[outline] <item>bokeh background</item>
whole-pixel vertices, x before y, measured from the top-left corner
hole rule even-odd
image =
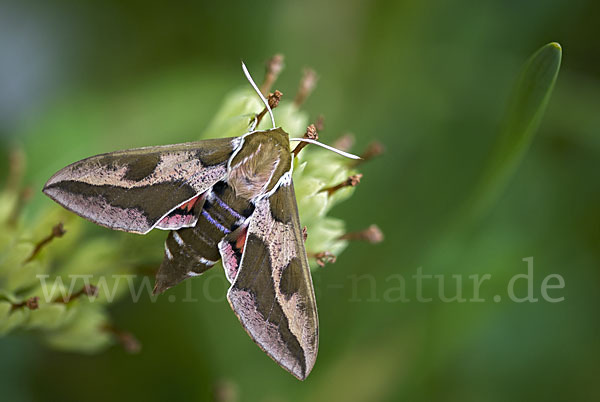
[[[238,65],[241,58],[260,79],[266,60],[276,52],[284,53],[286,67],[275,87],[292,96],[304,67],[311,66],[320,74],[319,85],[304,107],[312,119],[323,113],[327,125],[320,138],[329,144],[346,131],[355,133],[357,153],[374,139],[385,144],[386,154],[361,167],[364,177],[355,194],[332,212],[355,231],[377,222],[387,237],[381,244],[352,243],[335,263],[313,272],[320,317],[320,350],[315,369],[305,382],[300,382],[273,363],[245,334],[224,298],[223,273],[217,269],[192,282],[196,303],[121,300],[108,306],[114,324],[135,334],[142,345],[141,353],[130,355],[117,345],[94,354],[56,351],[40,342],[34,331],[17,331],[0,339],[0,400],[95,401],[118,400],[365,401],[474,401],[589,400],[600,399],[598,358],[600,354],[598,310],[600,207],[600,61],[598,49],[600,3],[591,0],[511,1],[394,1],[166,2],[105,0],[101,2],[3,0],[0,4],[0,174],[4,183],[10,150],[19,145],[27,156],[26,183],[37,190],[26,211],[31,221],[53,203],[37,191],[55,170],[82,157],[123,148],[195,140],[219,108],[227,92],[246,85]],[[456,211],[464,209],[500,130],[512,87],[526,58],[549,41],[559,41],[564,51],[562,68],[540,130],[514,176],[490,208],[473,222],[456,219]],[[486,303],[443,303],[437,297],[437,283],[432,281],[423,290],[434,301],[419,304],[410,278],[420,266],[425,274],[493,275],[480,292]],[[535,297],[546,274],[562,274],[566,287],[553,293],[566,299],[559,303],[493,302],[492,295],[506,295],[506,284],[513,275],[526,272],[525,258],[533,256]],[[385,301],[386,291],[398,285],[389,276],[397,273],[406,277],[409,302]],[[123,236],[103,229],[89,229],[97,236]],[[162,238],[154,238],[159,250],[155,262],[160,261]],[[462,284],[467,298],[473,293],[469,282]],[[352,282],[365,273],[372,279]],[[171,294],[184,295],[183,286]],[[456,292],[448,282],[447,294]]]

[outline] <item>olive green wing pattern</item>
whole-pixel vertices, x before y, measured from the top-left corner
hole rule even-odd
[[[256,202],[255,209],[249,221],[243,254],[234,281],[228,292],[228,299],[234,311],[247,332],[262,349],[280,365],[301,380],[305,379],[314,365],[318,348],[318,321],[315,296],[301,229],[291,176],[288,172],[282,185],[269,197]],[[237,266],[234,259],[227,267],[230,271]]]
[[[186,205],[226,176],[228,160],[240,143],[239,138],[224,138],[172,145],[149,147],[114,152],[95,156],[74,163],[61,170],[51,177],[44,187],[43,192],[64,207],[93,222],[108,228],[143,234],[156,227],[163,229],[175,229],[194,225],[198,217],[179,216],[175,210]],[[188,213],[192,208],[181,208]]]

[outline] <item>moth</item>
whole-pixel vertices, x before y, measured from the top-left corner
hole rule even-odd
[[[71,164],[54,174],[44,186],[43,192],[65,208],[101,226],[132,233],[145,234],[154,229],[169,231],[164,247],[164,258],[156,276],[155,293],[160,293],[188,278],[200,275],[221,260],[227,279],[231,284],[226,297],[246,332],[273,360],[300,380],[306,379],[315,363],[318,347],[318,317],[315,297],[292,181],[293,158],[289,135],[281,128],[276,126],[271,109],[242,63],[243,71],[270,113],[273,129],[255,131],[256,117],[246,133],[236,138],[221,138],[180,144],[139,148],[96,155]],[[308,139],[291,139],[314,143],[353,158],[357,157]]]

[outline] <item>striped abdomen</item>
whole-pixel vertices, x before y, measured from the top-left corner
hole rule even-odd
[[[170,232],[165,243],[165,257],[156,277],[157,281],[154,292],[159,293],[189,277],[199,275],[213,266],[220,258],[218,243],[228,234],[236,230],[252,214],[254,207],[249,201],[235,196],[233,189],[224,182],[219,182],[200,199],[194,207],[198,214],[198,221],[194,227]]]

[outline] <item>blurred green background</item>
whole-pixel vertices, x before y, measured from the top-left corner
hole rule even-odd
[[[5,180],[9,150],[17,143],[27,154],[27,183],[37,190],[26,212],[31,219],[53,203],[37,191],[54,171],[85,156],[124,148],[197,140],[228,92],[246,85],[238,64],[242,58],[260,80],[266,59],[275,53],[284,53],[286,67],[275,87],[291,98],[304,66],[312,66],[320,75],[317,89],[304,106],[313,120],[322,113],[327,121],[320,138],[328,144],[347,131],[356,133],[356,153],[374,139],[384,143],[387,153],[360,168],[365,175],[353,197],[332,211],[356,231],[376,222],[387,236],[382,244],[352,243],[337,261],[313,273],[320,315],[320,351],[314,371],[301,383],[272,362],[246,335],[223,296],[226,290],[222,271],[216,269],[190,283],[198,303],[170,302],[166,297],[134,303],[126,298],[109,307],[115,325],[133,332],[143,345],[140,354],[130,355],[117,346],[96,355],[56,352],[38,343],[34,334],[17,332],[0,339],[0,398],[7,401],[32,400],[91,401],[124,400],[359,401],[467,401],[600,400],[598,358],[600,354],[598,310],[600,207],[600,59],[598,49],[600,3],[591,0],[549,1],[394,1],[166,2],[106,0],[102,2],[3,0],[0,4],[0,176]],[[511,90],[525,60],[543,44],[558,41],[564,49],[563,65],[545,116],[532,145],[509,182],[488,210],[469,221],[456,214],[466,209],[503,124]],[[420,266],[425,274],[462,275],[464,296],[473,296],[468,274],[493,275],[480,289],[485,302],[445,303],[439,299],[437,281],[428,281],[423,293],[434,298],[425,304],[415,300],[415,283],[410,280]],[[523,258],[534,256],[534,290],[538,303],[513,303],[505,297],[509,278],[527,271]],[[550,292],[565,301],[550,304],[539,297],[541,281],[548,274],[561,274],[566,287]],[[394,273],[405,277],[408,302],[390,302],[387,291],[398,286]],[[99,236],[122,236],[99,228]],[[457,293],[448,278],[446,295]],[[162,239],[155,237],[159,262]],[[516,290],[521,296],[527,288],[521,281]],[[172,292],[184,296],[185,285]]]

